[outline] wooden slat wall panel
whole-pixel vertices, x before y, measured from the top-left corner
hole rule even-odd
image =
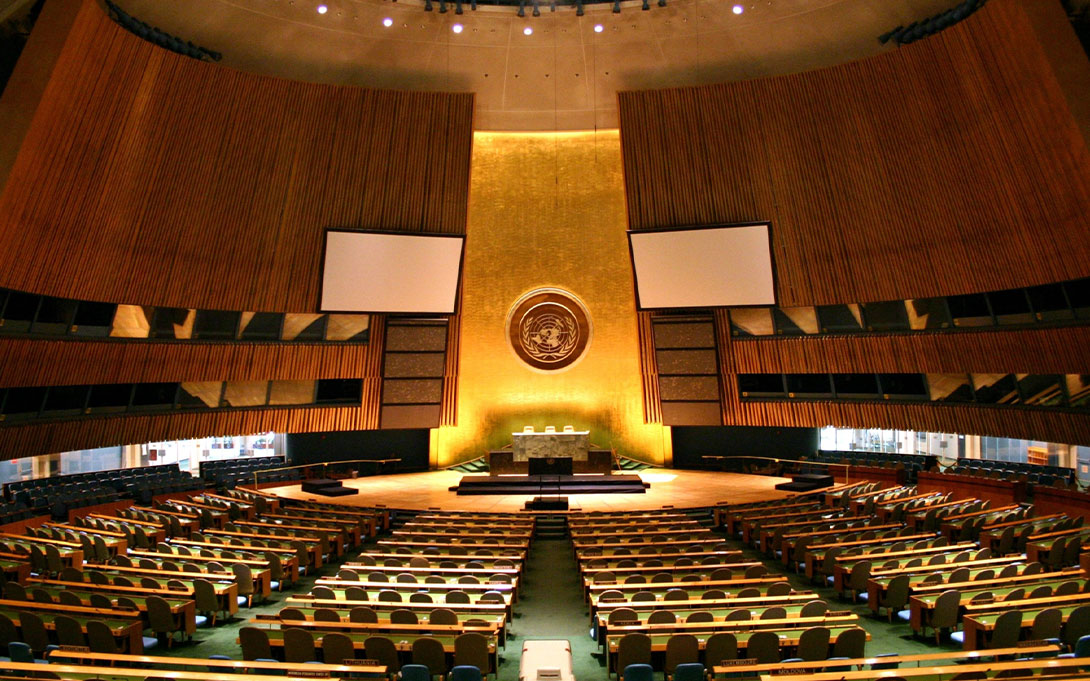
[[[1068,107],[1060,82],[1018,0],[993,0],[968,20],[931,38],[876,57],[824,70],[754,81],[698,87],[620,93],[619,100],[628,217],[632,229],[760,220],[771,220],[780,304],[785,306],[901,299],[1000,289],[1090,275],[1090,232],[1083,223],[1090,210],[1090,152]],[[1070,31],[1060,12],[1053,30]]]
[[[797,75],[701,87],[619,93],[621,136],[629,225],[633,229],[771,220],[779,304],[786,306],[893,300],[1003,289],[1090,275],[1090,233],[1082,224],[1090,208],[1090,154],[1065,96],[1079,70],[1052,65],[1041,41],[1069,28],[1061,11],[1027,13],[1034,0],[993,0],[970,19],[934,37],[867,60]],[[996,435],[1074,443],[1090,443],[1090,416],[1039,410],[921,404],[800,402],[740,402],[737,388],[738,372],[967,372],[1090,373],[1086,352],[1090,329],[1068,328],[848,337],[733,340],[726,311],[715,310],[723,420],[725,425],[878,427]],[[643,344],[644,363],[654,372],[652,349]]]
[[[721,369],[737,373],[793,373],[913,372],[920,373],[1061,373],[1090,374],[1090,327],[1064,327],[1064,328],[920,334],[731,340],[728,364],[721,362]]]
[[[161,440],[262,433],[270,431],[281,432],[318,432],[375,428],[368,413],[357,407],[326,407],[297,409],[259,409],[229,412],[187,413],[98,418],[0,427],[0,452],[5,459],[68,451],[90,447],[152,442]]]
[[[328,227],[465,234],[473,119],[473,94],[391,92],[286,81],[239,72],[177,56],[130,35],[111,22],[94,0],[83,0],[0,199],[0,287],[81,299],[190,308],[301,312],[317,310],[323,232]],[[0,338],[0,386],[162,381],[363,378],[364,394],[359,407],[113,417],[0,428],[0,456],[10,457],[111,444],[274,430],[289,432],[378,428],[385,318],[374,314],[369,345],[244,344],[57,341]],[[457,369],[456,344],[447,366]],[[454,414],[453,375],[448,409]]]
[[[465,233],[474,96],[470,93],[395,92],[287,81],[244,73],[182,57],[153,46],[115,26],[93,0],[84,1],[0,200],[0,285],[26,291],[93,300],[199,308],[299,312],[317,309],[323,229],[333,226],[417,232]]]
[[[641,364],[641,378],[643,391],[644,419],[646,423],[662,423],[662,416],[659,389],[659,381],[652,324],[652,314],[648,312],[638,312],[637,317]]]
[[[900,429],[934,432],[977,434],[1075,444],[1090,445],[1090,416],[1056,411],[918,404],[803,402],[745,402],[728,405],[725,425],[773,425],[785,427],[819,427],[831,425],[840,427]]]
[[[189,380],[295,380],[326,378],[359,378],[372,375],[371,354],[375,351],[373,345],[165,343],[131,341],[119,342],[87,342],[11,339],[0,341],[0,387]]]

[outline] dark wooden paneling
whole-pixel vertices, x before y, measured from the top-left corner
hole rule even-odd
[[[785,306],[894,300],[1004,289],[1090,275],[1090,233],[1082,224],[1090,208],[1090,154],[1081,132],[1087,109],[1084,83],[1089,72],[1084,55],[1071,51],[1070,27],[1059,8],[1043,11],[1032,0],[993,0],[966,21],[931,38],[876,57],[823,70],[745,82],[619,94],[621,136],[629,227],[639,229],[770,220],[779,302]],[[819,427],[827,425],[892,428],[998,435],[1076,443],[1090,443],[1090,416],[1009,408],[920,404],[739,401],[738,372],[1089,373],[1088,330],[1075,328],[936,334],[748,340],[732,340],[726,310],[714,312],[724,425]],[[643,342],[644,365],[656,370],[651,346]],[[1041,43],[1061,34],[1065,49]],[[1059,55],[1083,60],[1072,68]],[[646,409],[657,404],[645,389]]]
[[[1071,516],[1080,516],[1090,520],[1090,494],[1076,490],[1047,487],[1035,487],[1034,494],[1034,506],[1036,515],[1058,514],[1062,513]]]
[[[1090,445],[1090,416],[1070,412],[1002,407],[951,406],[922,403],[880,403],[784,402],[738,402],[725,405],[725,425],[775,425],[795,427],[820,427],[827,426],[915,430],[929,432],[976,434],[1038,440],[1074,444]]]
[[[931,38],[876,57],[823,70],[760,80],[698,87],[619,93],[619,108],[629,224],[632,229],[770,220],[780,304],[793,305],[874,301],[984,291],[1090,275],[1090,234],[1083,222],[1090,209],[1090,153],[1069,108],[1058,70],[1054,70],[1029,18],[1016,0],[993,0],[967,20]],[[1060,12],[1053,13],[1051,31],[1071,31]]]
[[[0,339],[0,387],[190,380],[275,380],[331,378],[360,378],[368,375],[370,354],[375,350],[374,345],[351,345],[159,342],[131,341],[112,342]]]
[[[129,34],[108,19],[94,0],[84,0],[0,199],[0,284],[20,290],[86,299],[181,307],[300,312],[317,308],[323,231],[332,226],[419,232],[464,233],[467,209],[473,94],[380,91],[288,81],[236,71],[176,55]]]
[[[377,408],[373,419],[368,411],[357,407],[328,407],[293,409],[260,409],[229,412],[194,413],[96,418],[0,427],[0,451],[5,459],[74,450],[92,446],[107,446],[134,443],[143,443],[161,440],[260,433],[269,431],[282,432],[309,432],[376,429],[377,425]]]
[[[1090,327],[1062,327],[1064,328],[966,332],[946,332],[911,334],[732,340],[730,346],[734,371],[738,373],[824,373],[882,372],[949,373],[1090,373]]]

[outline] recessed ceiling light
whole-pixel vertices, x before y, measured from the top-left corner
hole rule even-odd
[[[528,26],[524,28],[523,33],[527,36],[532,35],[533,31],[534,30],[530,27]]]
[[[389,27],[392,26],[393,22],[392,18],[388,17],[383,19],[382,23],[385,27]]]
[[[739,15],[743,13],[744,11],[744,6],[742,5],[737,5],[737,4],[733,6],[732,10],[735,15]]]
[[[327,13],[328,9],[327,5],[322,4],[317,6],[317,11],[318,13],[323,15]]]
[[[459,23],[456,23],[452,25],[452,31],[457,34],[460,34],[463,30],[463,25]]]
[[[604,28],[602,24],[596,24],[594,27],[594,32],[599,33],[603,32]]]

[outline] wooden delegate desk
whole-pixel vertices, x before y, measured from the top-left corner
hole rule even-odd
[[[767,596],[768,587],[775,583],[786,582],[785,576],[773,576],[766,578],[732,580],[729,588],[719,587],[710,587],[697,583],[686,583],[688,588],[680,588],[672,587],[668,589],[654,588],[659,585],[649,584],[631,586],[642,586],[656,596],[655,600],[633,601],[624,597],[616,598],[607,597],[604,599],[600,596],[611,589],[596,590],[590,593],[589,600],[590,605],[593,610],[611,603],[628,603],[630,607],[647,603],[666,603],[707,602],[710,606],[715,599],[702,599],[704,593],[709,590],[722,591],[729,597],[746,588],[752,587],[760,590],[761,594]],[[664,599],[666,592],[674,590],[683,591],[689,595],[689,599]]]
[[[1071,613],[1077,608],[1090,604],[1090,594],[1079,593],[1062,596],[1050,596],[1046,598],[1016,600],[1012,602],[1001,602],[989,604],[969,604],[965,606],[965,613],[962,619],[964,632],[963,650],[974,650],[985,649],[988,636],[994,629],[995,623],[1000,614],[1008,610],[1020,611],[1022,615],[1021,630],[1032,629],[1034,619],[1042,610],[1054,608],[1061,610],[1062,622],[1066,623]]]
[[[174,571],[162,569],[161,564],[159,568],[128,567],[105,564],[88,563],[84,567],[85,571],[94,571],[109,574],[129,575],[137,578],[146,577],[157,579],[178,579],[184,581],[190,581],[196,579],[202,579],[214,583],[218,582],[237,583],[237,576],[232,572],[197,572],[181,570]],[[271,572],[269,568],[251,567],[251,573],[254,593],[266,598],[271,595]]]
[[[239,546],[247,546],[247,540],[257,540],[263,542],[273,541],[282,544],[298,541],[303,544],[310,558],[309,564],[317,569],[321,566],[325,547],[323,546],[324,538],[319,537],[294,535],[282,536],[271,534],[252,533],[223,530],[206,530],[201,533],[208,537],[219,537],[229,541],[238,541],[244,543],[232,545]],[[341,552],[336,555],[343,555],[343,548],[338,537],[336,549]],[[226,548],[233,544],[225,543],[219,546]]]
[[[1018,504],[1026,500],[1027,486],[1026,482],[1015,482],[1003,479],[989,478],[979,475],[965,475],[938,473],[919,471],[917,475],[917,487],[921,492],[934,491],[949,493],[956,497],[973,497],[999,505]],[[1046,513],[1051,511],[1040,509]]]
[[[714,665],[710,669],[713,676],[742,673],[748,676],[764,674],[801,676],[808,670],[816,673],[828,667],[847,668],[859,668],[872,665],[896,665],[887,671],[896,671],[898,665],[949,660],[971,663],[982,658],[992,658],[1047,654],[1056,654],[1062,651],[1059,645],[1044,644],[1042,645],[1028,645],[984,651],[947,651],[932,653],[910,654],[848,659],[769,663],[763,664],[744,664],[736,666]],[[881,670],[871,670],[876,674]]]
[[[969,554],[967,559],[955,562],[926,563],[913,567],[904,567],[910,562],[920,557],[907,556],[897,557],[885,561],[873,558],[867,558],[872,564],[868,578],[872,578],[904,574],[925,576],[936,572],[943,573],[952,571],[960,567],[968,567],[973,575],[985,569],[997,570],[1012,564],[1022,564],[1018,560],[1007,557],[1001,557],[982,559],[973,559],[970,550],[956,552],[948,557],[953,560],[964,554]],[[859,561],[850,561],[834,565],[832,588],[840,594],[847,590],[852,570]],[[886,568],[883,566],[891,562],[899,563],[897,567]],[[946,554],[931,554],[930,559],[940,556],[947,558]]]
[[[31,575],[31,566],[29,562],[29,556],[19,554],[4,552],[0,552],[0,572],[3,572],[5,579],[23,584],[25,584]]]
[[[424,635],[414,635],[403,633],[398,639],[393,641],[395,648],[401,653],[411,653],[413,642]],[[497,656],[498,638],[490,637],[488,642],[489,664],[490,670],[481,670],[483,674],[492,674],[497,668]],[[284,646],[283,629],[266,629],[272,651],[283,651]],[[456,636],[435,634],[426,636],[440,642],[448,655],[454,653]],[[341,632],[352,640],[354,649],[363,654],[365,640],[370,637],[370,633]],[[315,649],[321,649],[324,632],[314,631]]]
[[[1013,563],[1000,558],[937,566],[922,566],[897,570],[885,570],[872,573],[867,581],[868,606],[877,614],[878,604],[885,595],[889,584],[894,577],[900,574],[908,574],[910,578],[909,588],[910,592],[924,585],[923,580],[929,575],[937,572],[948,578],[953,571],[963,567],[970,567],[970,580],[975,580],[983,570],[996,568],[1007,565],[1018,565],[1019,571],[1015,577],[1023,576],[1021,572],[1026,566],[1025,562]],[[847,584],[845,579],[845,590]]]
[[[67,567],[74,567],[78,569],[82,566],[84,558],[82,545],[71,542],[61,542],[57,540],[50,540],[58,549],[62,563]],[[44,551],[42,540],[26,536],[0,533],[0,542],[12,548],[18,546],[29,550],[31,545],[36,545],[38,549]],[[4,551],[8,555],[15,555],[11,552]],[[25,559],[30,560],[29,552]]]
[[[358,545],[360,535],[358,527],[336,527],[328,525],[320,525],[317,521],[303,524],[294,524],[284,521],[273,522],[260,519],[253,521],[238,520],[230,523],[241,531],[249,531],[257,533],[272,532],[279,533],[283,532],[290,536],[311,537],[315,536],[325,539],[333,548],[335,554],[339,556],[343,555],[346,548]]]
[[[314,616],[317,610],[322,609],[326,610],[331,609],[341,616],[341,623],[361,624],[391,631],[401,627],[413,627],[430,624],[431,611],[417,613],[417,624],[402,624],[390,622],[390,613],[394,611],[373,611],[377,618],[377,622],[356,623],[351,621],[351,611],[355,608],[320,608],[304,605],[293,604],[291,607],[302,612],[305,621],[315,622]],[[447,633],[465,630],[486,630],[497,634],[503,644],[507,619],[505,613],[456,612],[455,615],[458,619],[458,625],[430,625],[434,627],[447,627],[447,629],[436,629]],[[300,620],[284,620],[279,613],[257,615],[255,620],[274,621],[289,625]],[[333,628],[340,626],[338,622],[319,621],[320,624]],[[432,609],[444,609],[441,604]],[[367,628],[356,627],[362,630]]]
[[[963,607],[969,604],[975,595],[989,591],[996,598],[1001,600],[1015,588],[1024,588],[1027,592],[1038,586],[1047,585],[1054,588],[1067,581],[1082,579],[1079,571],[1073,570],[1063,573],[1046,573],[1018,578],[1013,578],[921,586],[909,597],[910,625],[914,631],[921,631],[930,619],[930,614],[939,595],[945,590],[961,590],[959,604]],[[1035,581],[1031,577],[1041,577]]]
[[[673,546],[666,546],[664,552],[649,552],[633,554],[624,554],[607,556],[599,555],[592,550],[589,552],[583,551],[577,556],[581,569],[585,569],[593,561],[603,561],[608,565],[615,565],[618,561],[633,560],[639,565],[647,560],[661,560],[665,566],[675,565],[677,560],[685,559],[694,561],[693,565],[700,565],[704,559],[714,558],[718,562],[729,562],[729,558],[742,558],[743,552],[739,550],[708,550],[691,552],[687,551],[677,552]]]
[[[54,587],[72,591],[131,597],[161,596],[165,599],[191,600],[194,596],[191,582],[183,589],[160,588],[152,589],[139,586],[123,586],[111,584],[97,584],[90,582],[72,582],[56,579],[46,579],[33,577],[28,581],[32,585],[39,584],[46,587]],[[221,583],[213,582],[214,589],[223,611],[234,615],[238,609],[237,597],[238,588],[236,583]]]
[[[971,551],[977,548],[976,543],[935,545],[919,548],[908,548],[898,551],[875,551],[866,553],[847,555],[838,555],[833,558],[834,566],[838,564],[846,565],[863,560],[882,561],[904,557],[921,557],[926,559],[935,554],[956,553],[967,550]],[[805,575],[811,578],[817,574],[818,562],[824,563],[825,553],[822,549],[835,548],[847,549],[858,546],[876,548],[901,542],[918,541],[927,541],[938,538],[933,534],[927,534],[923,540],[917,535],[908,535],[876,542],[869,540],[854,541],[831,545],[808,547],[806,555]]]
[[[184,562],[191,563],[203,568],[208,566],[202,564],[217,562],[226,567],[235,564],[247,564],[251,569],[251,573],[255,581],[255,593],[264,593],[266,586],[263,582],[268,581],[271,588],[271,574],[270,561],[263,558],[230,558],[164,553],[152,551],[135,550],[130,552],[129,556],[136,559],[144,559],[151,560],[160,565],[165,561],[179,564]],[[289,559],[278,558],[281,562],[282,568],[281,583],[292,583],[293,572],[298,575],[297,558],[293,556]],[[199,573],[189,573],[194,577],[199,574],[205,574],[207,570],[203,570]]]
[[[420,541],[388,539],[382,539],[377,542],[378,547],[400,547],[408,549],[427,549],[436,548],[442,551],[446,549],[459,555],[466,555],[466,552],[488,551],[493,552],[490,557],[509,557],[513,556],[523,561],[528,550],[528,542],[521,542],[497,544],[474,544],[428,541]],[[413,554],[403,554],[406,560],[411,559]]]
[[[219,544],[203,541],[170,539],[168,545],[191,547],[197,550],[205,550],[214,554],[212,557],[195,555],[186,557],[179,554],[165,554],[174,556],[179,559],[200,560],[221,560],[218,556],[221,551],[227,551],[233,554],[243,552],[248,552],[260,555],[267,552],[277,555],[282,562],[286,574],[289,562],[297,569],[305,569],[312,565],[310,552],[303,546],[303,553],[306,560],[306,564],[299,560],[300,556],[300,551],[293,547],[273,546],[256,546],[245,543],[227,543]],[[282,544],[278,540],[276,544]]]
[[[804,628],[786,628],[772,630],[779,636],[781,652],[785,648],[792,648],[797,647],[802,633],[808,629]],[[607,674],[613,673],[616,666],[617,652],[621,635],[607,637]],[[652,653],[666,652],[667,643],[672,634],[658,634],[650,636]],[[739,631],[734,633],[737,643],[739,654],[743,653],[747,647],[749,637],[757,631]],[[856,624],[847,626],[830,628],[830,647],[839,635],[850,629],[860,629]],[[712,633],[702,634],[695,634],[700,651],[705,648],[706,641]],[[871,638],[868,631],[865,636],[868,642]],[[758,631],[769,631],[766,629]]]
[[[84,517],[111,524],[121,526],[141,527],[145,532],[150,540],[156,543],[166,540],[167,534],[167,526],[156,522],[95,513],[91,513]]]
[[[1026,554],[1029,561],[1046,562],[1056,540],[1062,537],[1068,542],[1076,537],[1083,541],[1090,537],[1090,528],[1072,528],[1072,529],[1043,534],[1031,537],[1026,546]]]
[[[358,570],[365,568],[380,568],[393,569],[414,567],[409,564],[415,558],[428,559],[429,567],[439,567],[442,562],[454,562],[458,569],[480,569],[500,571],[507,569],[521,570],[522,559],[515,556],[480,556],[469,554],[432,554],[410,553],[384,553],[363,551],[340,566]],[[386,561],[399,561],[396,565],[392,562],[386,565]],[[361,561],[365,560],[373,560],[374,564]],[[495,565],[499,561],[504,561],[499,565]],[[425,569],[422,565],[419,569]]]
[[[256,670],[269,671],[267,675],[247,673],[245,677],[246,681],[278,680],[284,681],[285,676],[291,677],[295,673],[320,672],[329,673],[334,678],[339,675],[352,676],[359,674],[385,674],[387,668],[382,665],[343,665],[207,659],[164,656],[129,655],[121,657],[114,654],[61,650],[55,650],[50,655],[52,666],[45,670],[39,666],[36,671],[44,671],[57,669],[75,669],[74,664],[81,663],[91,665],[98,663],[111,665],[108,671],[100,667],[90,667],[78,674],[92,676],[158,676],[151,672],[160,667],[196,667],[201,670],[197,672],[173,671],[168,678],[198,681],[208,681],[209,672],[236,673]],[[122,661],[126,666],[114,667],[114,662]],[[62,668],[58,665],[70,665]]]
[[[675,577],[696,575],[702,580],[711,578],[711,574],[720,570],[742,573],[749,568],[764,565],[758,561],[747,561],[749,562],[673,565],[630,566],[620,567],[615,566],[597,567],[587,567],[585,562],[580,565],[580,572],[586,584],[595,583],[595,578],[608,574],[613,576],[613,580],[608,580],[600,583],[625,583],[624,578],[633,575],[641,576],[667,574],[674,578],[667,581],[682,581]]]
[[[41,618],[47,630],[55,630],[53,619],[59,615],[66,615],[77,620],[86,635],[86,621],[93,619],[101,619],[109,626],[114,637],[122,650],[137,654],[143,653],[143,638],[144,622],[139,612],[121,609],[110,609],[16,600],[0,600],[0,612],[7,615],[17,626],[21,626],[19,618],[21,613],[32,611]],[[11,662],[5,662],[2,667],[10,669]],[[40,666],[37,671],[42,671]]]
[[[182,528],[187,530],[187,534],[200,528],[200,516],[166,508],[158,508],[134,505],[129,508],[131,510],[146,514],[170,517],[177,519]],[[226,523],[226,516],[223,516],[223,522]]]
[[[94,608],[91,599],[92,594],[123,596],[132,600],[139,612],[146,615],[147,611],[146,599],[152,595],[159,595],[165,600],[176,623],[176,630],[191,636],[196,630],[196,617],[195,602],[191,597],[179,596],[176,591],[170,594],[156,592],[147,588],[140,589],[140,593],[129,591],[124,594],[103,593],[99,590],[93,590],[83,589],[78,585],[71,587],[62,587],[54,585],[45,585],[41,587],[50,594],[57,603],[59,599],[59,594],[63,591],[69,592],[80,599],[84,607]]]
[[[320,578],[315,581],[315,586],[323,586],[339,590],[345,590],[352,587],[356,587],[371,591],[393,591],[398,593],[407,594],[425,592],[436,594],[444,594],[451,591],[461,591],[471,594],[493,591],[510,596],[512,601],[517,600],[517,582],[494,582],[460,583],[456,581],[432,582],[376,582],[343,580],[335,578]]]
[[[982,678],[987,679],[989,673],[1010,670],[1022,670],[1028,672],[1022,678],[1046,678],[1061,681],[1070,678],[1088,678],[1079,668],[1086,665],[1085,658],[1038,658],[1029,660],[979,662],[938,666],[904,667],[893,669],[854,671],[817,672],[810,674],[791,676],[802,681],[880,681],[884,679],[907,679],[922,678],[931,681],[953,678],[960,674],[983,674]],[[775,673],[761,674],[761,681],[778,681],[781,677]],[[748,667],[722,667],[724,673],[744,671]],[[1073,676],[1055,673],[1068,669]],[[844,660],[844,666],[850,661]]]
[[[803,619],[799,615],[804,606],[817,598],[810,596],[808,600],[799,599],[768,605],[753,606],[749,608],[751,616],[750,620],[726,620],[727,616],[736,610],[732,608],[717,608],[701,611],[711,613],[715,619],[708,622],[687,622],[684,617],[698,610],[683,610],[673,611],[678,618],[676,622],[650,624],[648,619],[653,611],[636,612],[636,618],[623,622],[609,623],[608,616],[599,613],[592,623],[597,627],[599,644],[603,645],[607,636],[629,633],[691,633],[695,631],[727,631],[750,628],[757,623],[783,622],[798,623],[816,623],[823,618],[825,622],[843,623],[848,622],[858,622],[859,616],[849,611],[830,611],[821,617]],[[767,608],[780,607],[786,611],[786,617],[774,620],[760,618]]]
[[[209,670],[197,671],[152,670],[140,668],[111,667],[107,670],[100,666],[61,664],[51,664],[47,666],[33,663],[4,663],[4,669],[18,674],[16,678],[23,676],[32,676],[36,674],[51,673],[66,679],[108,677],[130,677],[142,681],[147,678],[157,678],[181,681],[207,681],[209,677]],[[246,681],[284,681],[286,672],[296,665],[268,674],[245,674]],[[385,672],[385,666],[352,668],[355,673],[370,672],[374,669],[380,669]],[[236,669],[246,669],[258,665],[268,666],[268,663],[246,663],[238,662]],[[316,665],[310,669],[300,670],[300,674],[304,671],[315,673],[322,669]],[[190,663],[194,666],[215,667],[211,664],[201,665]],[[128,656],[114,656],[114,658],[128,660]],[[182,661],[186,658],[162,658]],[[144,656],[134,656],[135,661]]]
[[[399,609],[405,609],[420,613],[428,613],[437,608],[452,610],[457,614],[468,613],[477,613],[503,615],[509,622],[511,614],[510,606],[506,603],[472,601],[468,603],[429,603],[398,601],[381,601],[371,597],[365,600],[320,599],[307,594],[290,596],[285,600],[290,606],[297,607],[326,608],[347,612],[356,607],[366,607],[378,612],[387,612]]]
[[[1024,530],[1026,526],[1034,528],[1031,532],[1039,531],[1046,525],[1050,526],[1065,517],[1061,515],[1052,515],[1029,518],[1022,518],[1005,522],[985,524],[981,529],[977,540],[981,547],[998,551],[998,546],[1003,533],[1007,528],[1013,528],[1016,535]]]
[[[772,574],[759,578],[750,578],[740,577],[736,579],[663,582],[631,583],[599,583],[589,584],[584,581],[585,595],[588,601],[595,600],[603,593],[610,591],[617,591],[623,594],[632,594],[645,591],[660,595],[664,594],[668,591],[679,590],[691,593],[695,591],[703,592],[711,589],[734,590],[741,584],[741,589],[747,586],[762,585],[786,581],[786,576]]]
[[[312,617],[302,620],[285,620],[274,614],[267,614],[251,618],[251,623],[269,626],[278,626],[282,629],[296,627],[312,631],[313,633],[335,631],[354,634],[382,635],[393,637],[401,635],[416,636],[436,634],[454,636],[469,632],[481,634],[490,638],[496,637],[500,648],[504,647],[504,638],[501,634],[502,626],[493,621],[481,620],[481,624],[467,624],[465,620],[455,624],[433,624],[427,621],[419,621],[415,624],[383,622],[370,623],[352,622],[346,618],[338,622],[326,621],[315,621]]]

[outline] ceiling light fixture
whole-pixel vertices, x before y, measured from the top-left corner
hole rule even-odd
[[[734,5],[732,9],[732,11],[735,15],[739,15],[743,13],[744,11],[744,6],[742,5]]]
[[[523,31],[524,35],[528,36],[532,35],[533,31],[534,30],[530,27],[528,26],[523,29]]]
[[[594,32],[599,33],[603,32],[604,28],[602,24],[596,24],[594,27]]]
[[[327,13],[328,9],[327,5],[322,4],[317,6],[317,11],[318,13],[323,15]]]
[[[391,27],[393,23],[393,22],[392,18],[388,17],[384,18],[382,22],[383,26],[387,27]]]
[[[456,23],[452,25],[452,30],[455,34],[459,34],[462,33],[463,29],[463,25],[459,23]]]

